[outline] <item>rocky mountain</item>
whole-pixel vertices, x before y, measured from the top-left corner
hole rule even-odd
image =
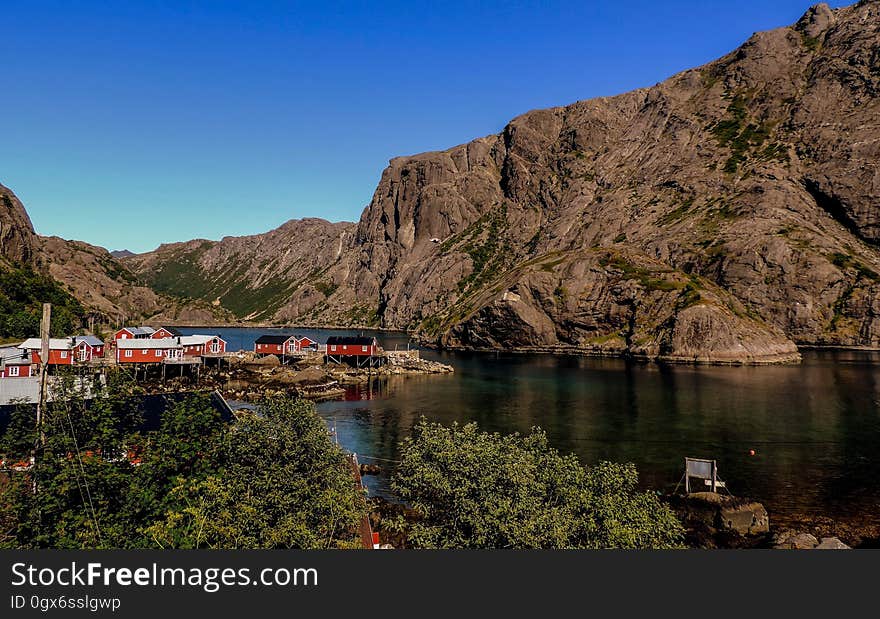
[[[24,207],[12,191],[0,183],[0,258],[10,262],[29,264],[35,262],[35,243],[36,235],[30,219]]]
[[[19,301],[38,305],[38,300],[61,302],[66,294],[76,299],[83,307],[77,311],[81,318],[90,318],[99,322],[114,323],[119,320],[204,323],[230,320],[229,315],[206,304],[196,303],[189,299],[179,300],[158,294],[139,281],[137,277],[106,250],[83,242],[66,240],[58,237],[43,237],[36,234],[24,207],[11,190],[0,184],[0,270],[18,276],[9,278],[10,285],[19,285],[26,280],[35,291]],[[18,290],[0,290],[0,299],[14,299],[20,296]],[[41,300],[38,289],[45,288]],[[6,330],[12,334],[15,329]]]
[[[115,250],[109,252],[112,257],[116,259],[120,259],[130,257],[136,254],[128,250],[124,249],[122,250]]]
[[[797,345],[880,346],[880,105],[880,0],[866,0],[839,10],[816,4],[792,27],[755,34],[736,51],[703,67],[683,72],[650,88],[525,114],[511,121],[500,133],[443,151],[392,159],[358,225],[295,221],[265,235],[175,244],[124,262],[158,291],[214,302],[247,319],[413,329],[424,339],[450,347],[592,352],[678,360],[768,362],[797,359]]]
[[[154,251],[125,258],[124,264],[138,274],[155,290],[164,294],[205,301],[232,313],[241,320],[262,321],[302,321],[304,315],[297,308],[317,308],[335,292],[336,284],[324,275],[329,267],[338,264],[353,242],[355,223],[331,223],[321,219],[290,220],[271,232],[255,236],[227,237],[219,241],[200,240],[163,245]]]

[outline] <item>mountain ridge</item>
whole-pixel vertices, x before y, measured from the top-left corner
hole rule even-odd
[[[797,360],[797,345],[880,347],[880,124],[880,1],[867,0],[834,11],[824,4],[812,6],[793,26],[753,34],[740,48],[704,66],[683,71],[649,88],[521,114],[498,133],[444,150],[391,159],[358,223],[294,219],[265,234],[166,244],[154,251],[123,258],[119,263],[160,294],[204,304],[244,321],[408,329],[424,341],[444,347],[609,354],[678,361],[759,363]]]
[[[756,33],[737,50],[702,67],[683,71],[652,87],[527,113],[514,118],[502,131],[446,150],[392,158],[344,251],[322,264],[323,298],[296,289],[274,312],[275,320],[402,328],[415,331],[422,339],[447,347],[571,351],[677,360],[753,363],[796,359],[796,345],[880,346],[877,275],[879,271],[877,198],[880,193],[877,114],[880,53],[878,2],[872,0],[834,11],[824,4],[812,6],[794,26]]]

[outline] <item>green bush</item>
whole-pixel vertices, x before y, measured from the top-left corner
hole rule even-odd
[[[635,465],[604,462],[585,469],[573,455],[563,455],[549,446],[545,433],[535,428],[530,435],[503,435],[480,432],[475,424],[448,427],[422,420],[401,446],[401,461],[392,480],[392,489],[415,509],[417,521],[403,525],[410,545],[422,548],[672,548],[681,546],[684,531],[672,512],[654,494],[638,491]]]

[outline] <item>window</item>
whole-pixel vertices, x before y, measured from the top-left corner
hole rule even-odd
[[[336,345],[331,345],[330,347],[331,351],[336,351]]]
[[[126,350],[125,352],[125,356],[128,357],[132,357],[132,350]]]
[[[142,350],[142,355],[147,355],[148,353],[149,352],[145,349]]]
[[[120,339],[127,339],[127,337],[128,337],[126,333],[122,333],[120,337]]]
[[[368,348],[367,346],[362,346],[362,352],[367,352]]]
[[[19,376],[19,367],[17,366],[9,366],[9,376],[11,377],[15,377]]]
[[[163,355],[163,351],[159,349],[157,349],[155,353],[156,357],[162,357]]]
[[[66,359],[67,357],[67,351],[61,351],[60,356],[61,359]]]

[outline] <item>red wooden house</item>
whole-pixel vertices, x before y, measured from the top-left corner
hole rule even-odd
[[[254,351],[257,355],[267,355],[271,354],[282,355],[286,354],[289,349],[290,342],[294,340],[294,336],[282,335],[263,335],[255,340]]]
[[[72,365],[76,360],[73,338],[51,338],[49,342],[49,357],[47,361],[48,365]],[[29,351],[34,364],[41,364],[43,361],[41,357],[41,352],[42,346],[40,338],[29,338],[17,347],[20,349]]]
[[[150,337],[153,339],[162,339],[174,337],[179,337],[183,334],[177,329],[173,327],[159,327]]]
[[[103,358],[105,355],[105,342],[96,336],[74,336],[72,340],[75,356],[75,361],[86,361],[97,358]]]
[[[27,377],[38,374],[39,370],[38,366],[32,363],[30,351],[21,349],[16,347],[2,347],[0,350],[0,378],[10,378]]]
[[[298,352],[311,350],[316,352],[318,349],[318,342],[305,336],[297,337],[299,336],[294,336],[288,343],[288,352]]]
[[[202,357],[221,356],[225,354],[226,350],[227,342],[218,335],[192,335],[188,336],[180,336],[177,339],[183,347],[183,352],[185,356]]]
[[[326,356],[328,360],[337,363],[351,363],[359,367],[370,365],[380,365],[382,360],[380,348],[375,337],[353,336],[333,336],[328,338]]]
[[[125,339],[144,339],[151,338],[155,331],[153,328],[146,326],[141,326],[139,327],[123,327],[116,332],[113,337],[114,342]]]
[[[116,361],[120,364],[134,363],[149,364],[162,363],[165,359],[172,360],[182,359],[184,353],[183,346],[177,338],[151,339],[145,338],[130,339],[126,338],[117,341],[116,352]]]

